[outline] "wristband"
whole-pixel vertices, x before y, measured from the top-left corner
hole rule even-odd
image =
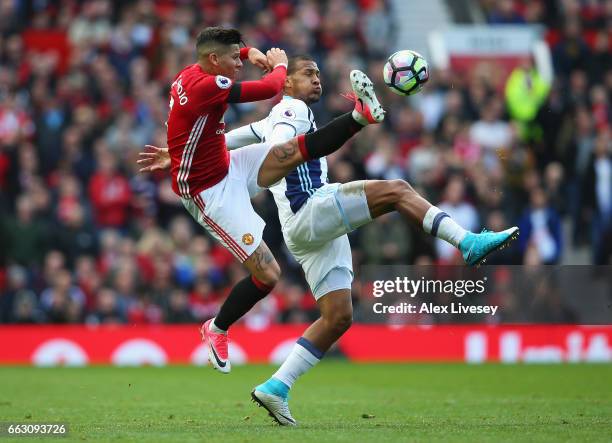
[[[243,60],[248,58],[248,55],[251,48],[252,47],[246,47],[240,48],[240,59]]]

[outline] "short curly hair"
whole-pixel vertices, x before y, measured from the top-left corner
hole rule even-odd
[[[298,62],[303,61],[315,61],[313,57],[307,54],[300,54],[292,56],[288,60],[287,76],[288,75],[290,75],[297,71],[298,66]]]

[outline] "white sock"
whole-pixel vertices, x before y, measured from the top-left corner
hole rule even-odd
[[[318,363],[324,354],[318,350],[307,340],[301,337],[296,343],[288,357],[273,376],[291,388],[297,378],[309,370]]]
[[[209,329],[211,332],[219,334],[223,334],[227,335],[227,331],[225,330],[220,329],[215,323],[215,319],[213,319],[213,320],[210,324]]]
[[[467,233],[467,231],[455,222],[452,218],[435,206],[432,206],[427,212],[423,220],[423,228],[426,232],[446,241],[457,248]]]

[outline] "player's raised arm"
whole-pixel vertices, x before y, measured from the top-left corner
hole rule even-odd
[[[269,65],[273,68],[271,72],[263,77],[261,80],[240,82],[234,83],[231,87],[227,102],[234,103],[250,102],[269,99],[278,94],[282,90],[286,77],[288,60],[284,50],[277,48],[273,48],[267,52],[267,60]]]
[[[254,65],[267,72],[271,71],[272,67],[269,63],[266,55],[256,48],[252,47],[245,47],[240,49],[240,59],[243,60],[247,59]]]
[[[310,130],[311,126],[308,107],[302,100],[284,100],[275,106],[267,118],[240,127],[226,133],[225,138],[228,150],[231,150],[246,146],[254,143],[267,142],[273,145],[285,142],[298,135],[306,133]],[[264,138],[265,129],[268,124],[273,130],[268,132],[268,136]]]

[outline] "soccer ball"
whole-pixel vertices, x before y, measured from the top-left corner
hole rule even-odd
[[[405,96],[414,94],[420,91],[422,87],[429,79],[429,69],[427,61],[419,53],[409,50],[402,50],[394,53],[389,57],[383,69],[383,76],[385,84],[395,93],[399,95]]]

